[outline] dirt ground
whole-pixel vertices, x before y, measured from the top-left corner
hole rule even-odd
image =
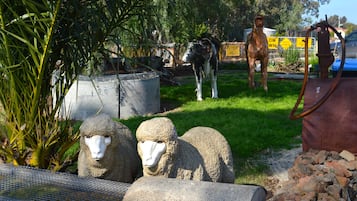
[[[264,187],[268,192],[268,198],[272,197],[282,186],[282,183],[289,180],[288,174],[288,170],[292,167],[296,158],[302,151],[302,146],[300,145],[298,146],[288,150],[286,149],[278,151],[271,151],[267,150],[265,154],[261,156],[261,161],[269,167],[269,175],[266,179],[264,183]]]

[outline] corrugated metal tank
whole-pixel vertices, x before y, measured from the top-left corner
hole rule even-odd
[[[156,72],[145,72],[143,73],[124,74],[114,75],[107,75],[91,77],[85,76],[79,76],[79,78],[71,87],[66,95],[59,114],[60,117],[70,117],[70,119],[82,120],[97,113],[106,113],[112,117],[125,119],[134,116],[150,114],[156,113],[160,111],[160,79]]]

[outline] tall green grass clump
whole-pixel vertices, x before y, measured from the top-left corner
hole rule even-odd
[[[295,64],[299,62],[300,58],[300,54],[299,50],[291,48],[287,49],[289,50],[284,51],[283,55],[285,62],[285,64],[289,65],[291,64]]]
[[[294,64],[299,62],[300,56],[300,51],[296,49],[290,48],[286,50],[283,55],[285,60],[285,64]]]

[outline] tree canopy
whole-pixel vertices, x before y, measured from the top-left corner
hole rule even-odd
[[[330,0],[240,0],[213,0],[209,1],[203,0],[154,0],[154,5],[157,10],[155,18],[156,23],[155,27],[161,34],[163,42],[180,42],[189,40],[196,37],[203,32],[209,32],[220,39],[228,41],[243,40],[243,29],[252,27],[255,15],[262,14],[265,16],[265,27],[276,28],[279,33],[284,34],[292,30],[295,30],[305,22],[309,22],[305,16],[313,16],[318,17],[319,5],[329,3]]]

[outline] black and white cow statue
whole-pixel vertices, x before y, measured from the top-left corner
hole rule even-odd
[[[195,75],[196,83],[196,89],[197,101],[202,101],[202,83],[204,78],[211,76],[211,88],[212,98],[218,98],[217,82],[217,78],[219,58],[219,43],[209,38],[203,38],[194,42],[190,42],[188,48],[184,54],[182,59],[184,62],[188,62],[192,64],[193,70]]]

